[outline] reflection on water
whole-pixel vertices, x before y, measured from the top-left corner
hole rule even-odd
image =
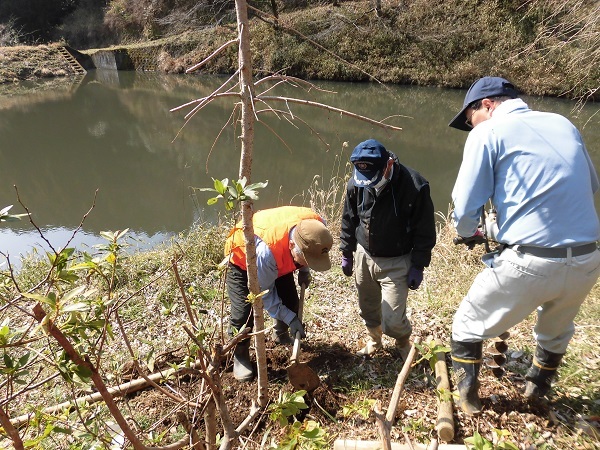
[[[216,220],[219,208],[205,206],[208,194],[193,194],[191,187],[212,187],[212,178],[236,178],[239,170],[239,128],[223,127],[230,118],[234,101],[231,96],[216,100],[198,113],[186,124],[185,115],[190,109],[174,112],[170,110],[191,100],[209,95],[225,78],[110,71],[97,71],[88,74],[79,85],[33,94],[0,97],[0,166],[3,170],[0,186],[0,207],[18,203],[14,184],[18,189],[20,198],[33,214],[33,219],[57,248],[65,244],[88,210],[93,208],[72,244],[79,247],[99,243],[99,231],[129,228],[142,247],[152,245],[188,228],[197,220]],[[285,204],[309,204],[305,196],[315,176],[320,176],[321,187],[333,176],[345,176],[349,169],[346,162],[354,146],[366,138],[376,138],[398,155],[404,163],[417,169],[430,181],[436,210],[447,214],[451,191],[458,169],[466,134],[449,128],[447,124],[462,103],[464,91],[357,83],[316,83],[331,93],[313,89],[308,93],[298,88],[280,86],[269,94],[303,98],[331,105],[403,127],[399,132],[382,130],[367,123],[318,109],[295,105],[289,106],[297,119],[292,126],[282,115],[259,113],[262,123],[256,124],[252,182],[269,180],[269,187],[261,193],[256,209]],[[0,250],[15,255],[42,245],[40,236],[26,221],[1,225]],[[536,109],[555,111],[569,117],[581,128],[596,111],[590,106],[575,118],[571,112],[573,103],[558,99],[524,98]],[[600,161],[600,129],[597,114],[582,132],[594,161]],[[20,213],[23,209],[17,204],[10,212]],[[289,105],[275,104],[284,111]]]

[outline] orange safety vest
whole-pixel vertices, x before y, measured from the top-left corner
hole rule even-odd
[[[291,229],[304,219],[315,219],[325,222],[322,218],[309,208],[304,207],[284,206],[256,212],[253,216],[254,233],[267,244],[274,256],[278,270],[278,277],[291,273],[297,269],[289,247],[289,234]],[[230,262],[247,271],[244,237],[241,220],[231,231],[226,241],[225,248],[225,256],[230,256]]]

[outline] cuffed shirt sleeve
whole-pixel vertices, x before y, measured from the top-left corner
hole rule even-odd
[[[256,243],[257,264],[258,278],[261,291],[269,290],[263,297],[264,308],[271,317],[275,319],[280,320],[288,324],[296,317],[296,314],[285,306],[278,295],[275,284],[278,274],[278,268],[274,256],[266,243],[257,238]]]

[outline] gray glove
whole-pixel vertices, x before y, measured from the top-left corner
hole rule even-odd
[[[300,338],[303,339],[306,337],[305,331],[303,325],[299,319],[297,315],[290,323],[289,326],[292,337],[293,338],[295,338],[297,333],[299,332],[300,334]]]
[[[305,271],[302,270],[298,272],[298,285],[300,286],[304,285],[307,288],[312,280],[312,277],[309,270]]]

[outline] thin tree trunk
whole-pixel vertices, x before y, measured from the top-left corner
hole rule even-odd
[[[8,415],[2,407],[0,407],[0,423],[4,429],[5,432],[12,441],[15,450],[23,450],[24,448],[23,443],[17,430],[12,424]]]
[[[76,350],[71,343],[55,325],[50,321],[44,322],[46,315],[41,305],[38,302],[32,310],[37,321],[45,326],[47,331],[59,344],[65,351],[70,359],[79,366],[89,369],[91,373],[91,378],[96,388],[104,400],[111,414],[125,435],[135,450],[145,450],[146,448],[130,428],[128,423],[122,414],[99,374],[96,368],[89,360],[85,360]]]
[[[239,37],[239,68],[240,76],[242,125],[241,144],[241,152],[239,178],[245,178],[250,184],[253,153],[253,146],[255,115],[253,102],[254,98],[254,86],[252,74],[252,63],[250,47],[250,34],[246,0],[236,0],[236,9]],[[262,298],[256,297],[253,303],[255,335],[256,353],[258,372],[258,404],[264,408],[268,401],[267,386],[267,365],[266,360],[265,335],[261,332],[264,328],[263,307]],[[257,295],[261,292],[258,280],[256,260],[256,249],[254,239],[254,232],[252,220],[253,216],[253,206],[252,201],[243,201],[242,206],[242,220],[245,239],[249,290],[252,294]]]
[[[211,398],[208,403],[205,412],[204,416],[205,424],[206,442],[208,450],[216,450],[217,421],[216,423],[216,407],[214,398]]]

